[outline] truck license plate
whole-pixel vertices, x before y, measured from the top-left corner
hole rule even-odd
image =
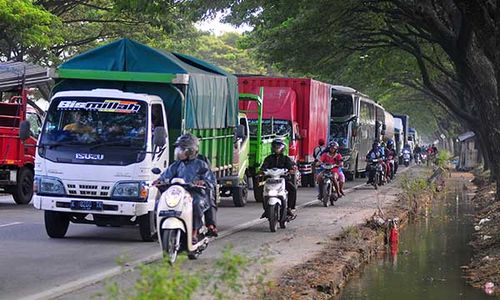
[[[102,211],[103,209],[103,202],[101,201],[94,201],[76,200],[72,200],[70,204],[70,208],[74,210],[84,210],[89,211],[93,210],[98,211]]]

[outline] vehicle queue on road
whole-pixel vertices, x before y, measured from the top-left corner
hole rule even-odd
[[[23,167],[35,173],[34,183],[20,182],[34,189],[33,199],[34,207],[43,210],[47,234],[53,238],[64,238],[70,223],[82,223],[106,226],[137,225],[143,241],[152,241],[158,236],[167,252],[178,251],[183,247],[193,253],[190,240],[199,247],[207,241],[203,238],[196,239],[196,230],[189,239],[180,233],[188,233],[183,211],[176,210],[190,194],[189,182],[166,183],[170,186],[165,193],[151,184],[159,178],[151,170],[167,170],[183,151],[195,151],[198,159],[204,161],[200,178],[189,176],[193,181],[213,180],[212,188],[205,191],[204,211],[212,212],[212,216],[205,214],[205,220],[213,218],[211,235],[216,235],[215,212],[218,195],[232,196],[235,206],[245,206],[250,187],[256,200],[265,204],[276,197],[281,206],[265,212],[272,231],[295,217],[294,204],[287,206],[284,198],[294,193],[289,187],[314,187],[319,179],[329,187],[321,186],[320,195],[329,194],[325,206],[336,201],[342,193],[337,181],[365,176],[374,160],[367,161],[367,155],[384,142],[389,147],[377,149],[380,169],[385,175],[377,180],[380,184],[392,178],[403,150],[411,140],[407,116],[394,116],[375,101],[352,88],[329,84],[306,78],[287,78],[263,76],[234,76],[215,66],[190,56],[157,50],[128,39],[122,39],[76,56],[60,65],[55,74],[55,84],[36,148],[35,160]],[[282,182],[280,173],[268,171],[281,166],[280,156],[286,157],[296,168],[285,170],[289,179]],[[16,126],[20,140],[25,141],[34,135],[24,117]],[[179,148],[179,138],[192,135],[198,143],[190,149]],[[321,140],[326,141],[327,149],[317,158],[314,152]],[[165,198],[166,208],[160,211],[156,208],[160,197]],[[326,174],[329,169],[335,174],[330,185]],[[276,163],[265,163],[266,158],[275,157]]]

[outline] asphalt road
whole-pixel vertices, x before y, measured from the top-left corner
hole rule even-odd
[[[105,228],[92,225],[71,224],[65,239],[51,239],[46,235],[43,220],[43,212],[35,209],[31,206],[17,206],[10,196],[0,196],[0,299],[40,298],[50,298],[56,296],[62,290],[70,291],[80,285],[84,285],[89,281],[97,281],[103,277],[119,273],[116,260],[119,256],[132,266],[145,258],[151,260],[161,256],[158,243],[145,243],[140,240],[138,228],[127,227],[117,228]],[[266,223],[259,220],[263,207],[251,198],[245,208],[234,208],[230,199],[223,199],[218,214],[219,229],[223,237],[240,231],[237,235],[250,235],[244,239],[251,241],[252,237],[269,231]],[[339,201],[338,209],[332,208],[328,213],[333,218],[340,219],[347,214],[351,214],[361,211],[355,204],[373,209],[376,205],[373,188],[367,186],[360,187],[366,179],[357,179],[346,184],[346,189],[358,186],[363,192],[353,191],[343,199],[359,199],[355,201]],[[309,203],[308,207],[299,210],[299,219],[306,210],[322,208],[319,202],[311,203],[316,194],[315,188],[300,188],[298,194],[298,206]],[[212,243],[217,244],[231,237],[227,237]],[[293,221],[289,227],[293,227]],[[326,212],[323,208],[322,213]]]

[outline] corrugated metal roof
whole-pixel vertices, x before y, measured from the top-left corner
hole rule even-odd
[[[462,142],[475,136],[475,133],[471,131],[467,132],[466,132],[458,136],[458,140],[461,142]]]
[[[8,62],[0,63],[0,91],[10,90],[21,86],[23,82],[23,78],[26,87],[31,87],[46,83],[50,81],[50,70],[51,69],[24,62],[18,62],[10,61]]]

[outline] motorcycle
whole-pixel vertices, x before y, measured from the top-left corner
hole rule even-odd
[[[414,161],[416,165],[422,164],[421,163],[421,154],[419,153],[415,154],[414,155]]]
[[[393,180],[395,175],[395,161],[393,156],[391,155],[390,154],[387,158],[386,162],[389,166],[389,173],[387,179],[389,181]]]
[[[198,234],[198,242],[192,245],[193,213],[193,199],[192,192],[196,191],[205,190],[205,187],[195,185],[190,183],[186,183],[183,179],[175,178],[169,183],[161,183],[156,186],[161,190],[165,190],[162,194],[158,202],[156,212],[156,223],[160,246],[163,252],[164,256],[168,256],[171,264],[175,262],[179,252],[187,252],[189,259],[197,259],[200,254],[208,247],[209,239],[206,235],[207,230],[203,225]]]
[[[267,206],[267,216],[271,232],[275,232],[279,223],[280,228],[284,229],[288,220],[287,211],[288,193],[286,189],[286,182],[285,178],[288,174],[288,169],[283,169],[273,168],[263,172],[267,178],[264,185],[264,200]]]
[[[321,164],[323,181],[322,186],[322,197],[321,201],[322,201],[324,207],[328,207],[329,203],[334,206],[334,202],[338,200],[337,192],[334,183],[333,185],[333,180],[334,174],[332,170],[338,166],[330,164]]]
[[[384,184],[385,180],[385,169],[383,164],[383,160],[380,158],[376,159],[369,160],[370,164],[370,172],[374,172],[374,174],[371,174],[372,181],[371,183],[374,187],[376,189],[383,184]]]
[[[409,150],[405,149],[403,151],[403,162],[406,168],[407,167],[408,167],[410,163],[411,158],[411,154]]]

